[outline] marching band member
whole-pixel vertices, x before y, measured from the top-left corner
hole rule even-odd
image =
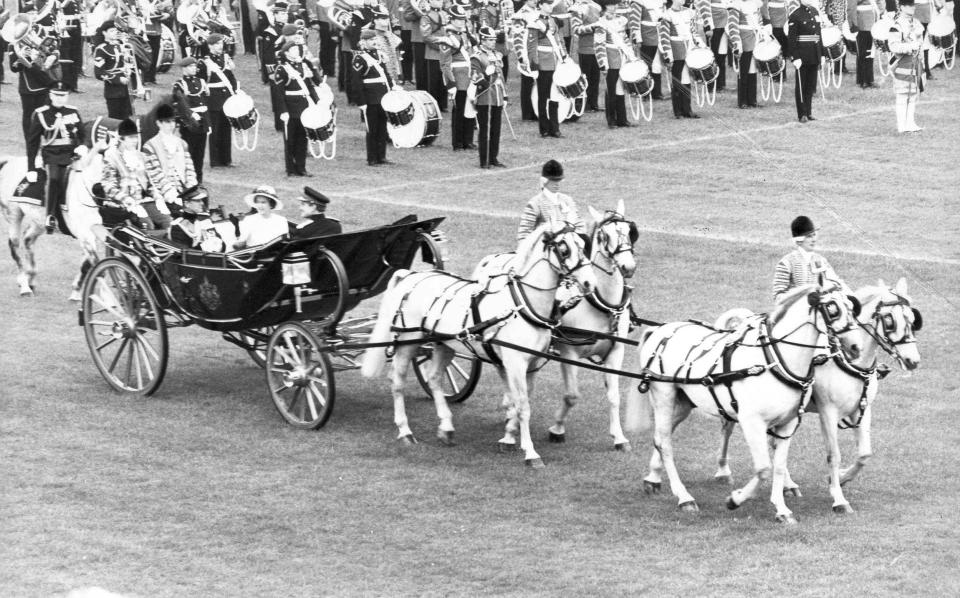
[[[518,69],[521,73],[520,90],[521,119],[525,121],[534,121],[538,120],[532,104],[532,91],[535,85],[535,78],[530,67],[530,56],[528,50],[528,39],[532,35],[526,24],[539,19],[540,15],[537,5],[537,0],[524,0],[522,6],[518,8],[514,14],[513,20],[511,45],[518,62]]]
[[[287,3],[282,0],[278,0],[272,8],[264,5],[257,8],[257,14],[258,20],[256,29],[258,52],[262,82],[269,85],[272,112],[274,116],[274,126],[277,131],[283,131],[283,124],[280,120],[282,96],[282,90],[277,87],[273,74],[276,68],[276,44],[282,25],[278,25],[276,14],[282,14],[285,21]]]
[[[821,16],[815,4],[819,0],[802,0],[801,5],[790,14],[788,24],[788,48],[796,70],[795,99],[799,122],[805,123],[816,119],[812,116],[812,99],[816,91],[823,47],[821,37]]]
[[[304,187],[303,191],[304,195],[299,198],[299,205],[301,216],[306,219],[292,231],[292,238],[301,239],[340,234],[342,230],[342,226],[339,220],[327,216],[325,212],[330,199],[323,194],[309,187]]]
[[[466,30],[467,16],[462,7],[454,5],[449,9],[450,23],[447,29],[449,40],[455,45],[445,44],[441,53],[440,64],[444,82],[453,105],[451,120],[453,151],[475,149],[473,142],[473,130],[474,118],[465,118],[464,113],[467,101],[467,89],[470,82],[470,57],[475,44]]]
[[[628,121],[624,91],[619,81],[620,68],[626,58],[623,53],[627,37],[626,29],[627,18],[618,14],[616,0],[604,0],[599,26],[594,31],[595,53],[600,71],[605,74],[606,84],[605,109],[606,120],[609,128],[633,126]]]
[[[857,84],[863,89],[877,87],[874,81],[873,38],[871,30],[879,15],[883,13],[883,6],[876,0],[848,0],[847,8],[850,31],[856,34],[857,57],[856,70],[856,76]]]
[[[147,230],[153,226],[159,229],[168,229],[171,223],[169,211],[162,199],[155,198],[151,187],[143,154],[139,150],[139,131],[135,122],[125,118],[118,127],[119,145],[105,151],[102,178],[102,186],[106,199],[111,207],[121,207],[137,216],[141,227]]]
[[[732,0],[701,0],[708,8],[705,26],[705,31],[718,68],[718,75],[715,88],[719,91],[726,89],[726,61],[729,48],[723,43],[725,35],[730,42],[727,33],[728,11]]]
[[[559,192],[560,184],[564,177],[564,172],[561,164],[555,160],[551,159],[544,163],[541,172],[539,193],[529,200],[521,215],[517,235],[518,243],[522,241],[539,226],[547,222],[566,222],[574,226],[576,232],[582,235],[586,234],[585,224],[579,215],[576,205],[571,197]]]
[[[233,72],[234,66],[232,59],[223,52],[223,35],[213,32],[207,38],[206,43],[209,49],[209,54],[198,61],[198,76],[205,81],[209,92],[208,103],[208,117],[210,122],[209,149],[211,168],[230,167],[232,163],[232,129],[223,112],[224,101],[239,89]]]
[[[578,41],[577,48],[580,70],[587,79],[586,104],[586,110],[590,112],[599,112],[598,99],[600,72],[594,40],[601,12],[601,6],[593,0],[578,0],[571,9],[571,28]]]
[[[536,0],[538,11],[533,19],[526,22],[527,39],[526,46],[522,48],[522,58],[518,58],[518,63],[525,63],[531,71],[537,73],[536,82],[538,97],[538,116],[540,135],[544,138],[549,137],[558,138],[562,137],[559,126],[558,109],[558,102],[551,100],[553,84],[553,74],[557,65],[564,55],[558,36],[557,25],[551,15],[553,8],[552,0]]]
[[[109,117],[122,120],[129,117],[134,113],[129,93],[128,85],[130,81],[131,72],[135,65],[129,64],[119,41],[119,32],[114,21],[105,21],[99,29],[105,40],[94,49],[94,76],[104,82],[104,96]]]
[[[913,0],[900,0],[900,10],[891,29],[888,43],[892,52],[896,57],[892,65],[894,80],[894,90],[896,94],[896,108],[898,132],[917,132],[923,129],[915,121],[915,111],[919,95],[924,89],[920,60],[920,51],[924,34],[924,27],[915,17],[916,7]]]
[[[284,92],[281,119],[284,125],[284,155],[287,176],[312,176],[305,170],[307,147],[307,137],[301,121],[303,111],[318,100],[316,87],[321,81],[321,74],[311,62],[304,59],[302,46],[289,41],[281,49],[276,68],[275,75],[277,86]]]
[[[32,169],[46,168],[47,191],[45,205],[47,214],[45,223],[48,234],[54,231],[56,224],[56,215],[65,198],[68,168],[83,141],[82,119],[77,108],[67,105],[69,87],[64,82],[55,82],[49,92],[51,104],[36,109],[32,116],[27,142],[28,167]]]
[[[669,10],[662,16],[660,23],[660,52],[665,64],[671,67],[671,96],[675,118],[691,118],[696,119],[700,117],[692,112],[691,101],[692,94],[689,71],[685,65],[687,51],[698,45],[705,45],[701,23],[694,10],[684,7],[682,0],[673,0]]]
[[[266,244],[275,239],[289,234],[290,227],[289,222],[284,216],[277,214],[274,210],[280,210],[283,206],[274,188],[268,185],[262,185],[256,188],[254,192],[245,196],[244,200],[255,212],[244,217],[240,222],[240,233],[237,240],[234,244],[234,249],[242,249],[247,247]]]
[[[226,248],[224,240],[216,229],[207,210],[208,195],[202,187],[193,187],[184,191],[182,196],[183,208],[179,217],[172,222],[168,232],[171,241],[179,245],[190,248],[200,249],[206,252],[224,252]]]
[[[844,282],[839,277],[825,258],[814,252],[818,238],[818,230],[809,217],[800,215],[791,222],[791,236],[797,247],[785,256],[777,263],[772,287],[775,303],[779,303],[784,294],[794,288],[810,284],[821,284],[821,275],[827,280],[837,282],[844,290],[844,294],[853,294]]]
[[[193,127],[181,126],[180,135],[187,144],[189,154],[193,164],[198,183],[203,183],[203,165],[209,127],[210,125],[207,102],[209,97],[206,81],[197,76],[198,62],[195,57],[187,57],[179,62],[182,74],[182,78],[173,84],[173,95],[176,101],[190,109],[192,119],[198,123],[200,127]]]
[[[476,32],[486,25],[497,33],[495,49],[502,57],[502,68],[504,81],[507,77],[509,70],[509,61],[506,43],[506,34],[512,22],[514,14],[514,6],[512,0],[480,0],[480,5],[476,12],[477,23]]]
[[[176,135],[176,112],[170,104],[162,104],[156,110],[156,120],[159,131],[156,135],[144,143],[142,149],[145,159],[147,174],[158,201],[163,200],[168,206],[181,204],[181,195],[185,190],[199,185],[186,141]]]
[[[400,26],[401,48],[402,58],[401,62],[403,79],[410,82],[414,82],[414,60],[413,37],[413,29],[415,24],[419,30],[419,16],[411,6],[411,0],[399,0],[396,4],[396,12],[391,16],[398,20]],[[413,16],[412,20],[408,20],[407,15]]]
[[[770,22],[762,16],[762,5],[761,0],[731,0],[727,22],[727,32],[734,54],[734,59],[739,61],[737,85],[738,108],[758,108],[757,97],[757,76],[756,69],[753,59],[753,54],[763,22]]]
[[[503,72],[503,62],[500,53],[495,49],[497,42],[497,31],[485,25],[479,29],[480,44],[471,58],[471,79],[476,91],[476,119],[479,126],[478,138],[479,146],[480,167],[485,169],[491,167],[506,167],[498,160],[502,113],[506,99],[506,91]]]
[[[18,73],[18,91],[20,96],[22,111],[21,123],[23,135],[25,142],[29,135],[31,118],[35,110],[50,103],[49,88],[56,80],[54,71],[51,70],[56,63],[57,57],[53,55],[47,57],[43,65],[35,64],[24,64],[15,52],[10,52],[9,61],[11,72]]]
[[[339,90],[346,93],[349,105],[357,104],[356,92],[353,85],[354,81],[351,68],[353,55],[359,40],[359,32],[364,23],[363,14],[358,10],[354,10],[351,4],[346,0],[338,0],[327,9],[327,15],[330,21],[339,32],[340,44],[339,57],[338,84]]]
[[[143,72],[144,83],[156,83],[156,73],[157,59],[160,53],[162,26],[163,22],[170,20],[173,14],[173,3],[169,0],[161,0],[154,4],[144,0],[141,6],[146,14],[142,15],[145,22],[145,30],[152,57]]]
[[[337,72],[336,65],[339,41],[338,30],[331,22],[326,10],[317,3],[315,11],[315,16],[308,23],[317,29],[318,33],[319,53],[318,51],[319,67],[324,73],[332,75]]]
[[[654,100],[664,100],[662,92],[662,76],[660,72],[662,63],[659,53],[660,36],[659,31],[659,23],[664,11],[664,0],[639,0],[633,3],[628,25],[633,37],[633,42],[640,46],[640,54],[651,72],[654,83],[651,95]]]
[[[361,116],[366,128],[366,152],[368,165],[373,166],[392,163],[386,159],[387,133],[386,116],[381,105],[382,98],[394,85],[377,48],[377,33],[368,29],[360,33],[360,50],[354,54],[352,66],[358,82],[358,100],[360,104]]]
[[[933,14],[943,6],[942,0],[915,0],[913,19],[917,21],[921,25],[925,37]],[[923,48],[923,62],[922,67],[927,79],[933,79],[930,69],[929,54],[929,48]],[[930,7],[934,4],[935,10]]]
[[[83,52],[83,40],[81,35],[79,22],[82,10],[79,0],[64,0],[58,5],[63,29],[60,33],[60,63],[62,67],[62,80],[70,91],[74,93],[81,93],[77,84],[79,74],[82,70]]]
[[[427,90],[427,84],[424,37],[420,26],[423,15],[422,8],[423,0],[401,0],[400,5],[402,16],[402,31],[409,30],[410,46],[413,76],[417,90]]]
[[[789,43],[786,31],[789,16],[799,5],[799,0],[763,0],[764,4],[765,12],[769,17],[772,28],[772,33],[774,37],[780,45],[785,58],[789,60],[791,58],[789,54]]]
[[[427,89],[428,93],[437,101],[441,112],[446,112],[448,108],[447,96],[444,92],[443,78],[440,65],[441,52],[446,41],[446,26],[448,22],[447,14],[442,10],[444,0],[429,0],[430,9],[422,18],[420,24],[425,44],[425,54]]]

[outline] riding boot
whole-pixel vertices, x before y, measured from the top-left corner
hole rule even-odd
[[[918,95],[913,95],[912,97],[908,97],[905,114],[906,120],[906,131],[911,132],[923,130],[915,121],[915,114],[917,103]]]
[[[898,132],[902,133],[906,131],[908,97],[903,94],[898,94],[896,97],[896,106],[897,128]]]

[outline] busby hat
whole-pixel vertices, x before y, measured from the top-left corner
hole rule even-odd
[[[817,231],[812,221],[809,217],[801,215],[795,218],[791,223],[791,233],[793,238],[802,238]]]
[[[281,35],[285,36],[289,36],[296,35],[299,31],[298,27],[293,24],[285,24],[281,30]]]
[[[122,137],[135,135],[139,135],[139,130],[137,124],[131,119],[128,118],[121,121],[117,128],[117,133],[119,137]]]
[[[114,20],[107,20],[102,23],[99,29],[101,33],[105,32],[110,29],[115,29],[117,28],[116,24]]]
[[[481,39],[496,39],[498,34],[496,30],[491,27],[487,26],[483,26],[478,30],[478,34]]]
[[[330,203],[330,199],[318,191],[306,185],[303,189],[303,195],[300,199],[300,201],[314,204],[320,208],[324,207]]]
[[[155,115],[158,122],[172,121],[176,119],[176,112],[172,105],[165,103],[158,106]]]
[[[194,57],[186,57],[181,60],[178,64],[181,68],[186,67],[197,64],[197,59]]]
[[[462,6],[458,5],[453,5],[447,11],[451,19],[466,19],[467,15],[465,10]]]
[[[270,202],[273,209],[282,209],[283,205],[279,199],[275,190],[274,187],[267,185],[262,185],[257,187],[252,193],[245,196],[244,199],[245,203],[252,208],[255,207],[255,202],[258,197],[266,198]]]
[[[211,46],[223,42],[223,35],[218,33],[212,33],[207,36],[206,41],[206,45]]]
[[[69,93],[70,89],[66,84],[61,81],[55,81],[50,85],[49,89],[49,93],[54,94],[58,94],[65,95]]]
[[[557,181],[562,180],[564,176],[563,167],[558,161],[552,159],[543,164],[541,175],[542,177],[548,180]]]

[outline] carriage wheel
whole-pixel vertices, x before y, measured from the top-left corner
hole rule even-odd
[[[250,348],[246,350],[253,362],[259,367],[263,368],[266,363],[266,352],[269,339],[261,340],[251,335],[241,332],[239,336]],[[256,332],[269,337],[276,328],[272,326],[255,329]]]
[[[168,357],[168,346],[166,326],[156,298],[143,274],[127,261],[119,258],[107,258],[97,263],[88,274],[84,286],[81,306],[86,340],[95,364],[106,381],[117,391],[132,395],[147,396],[155,392],[164,378]]]
[[[266,352],[266,374],[268,387],[276,407],[285,420],[295,427],[303,429],[318,429],[324,425],[332,413],[335,397],[335,386],[332,367],[326,353],[320,351],[321,344],[310,330],[298,322],[286,322],[277,327],[269,339]]]
[[[471,354],[457,352],[450,363],[441,379],[441,384],[448,403],[459,403],[464,401],[473,393],[480,379],[482,363],[477,357]],[[428,397],[432,397],[427,381],[427,372],[433,353],[432,345],[428,344],[421,348],[415,359],[414,370],[418,381]]]

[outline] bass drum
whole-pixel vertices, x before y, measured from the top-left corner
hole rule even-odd
[[[252,98],[244,92],[237,92],[225,101],[223,107],[223,113],[227,120],[233,128],[239,131],[244,131],[250,129],[257,123],[258,117]]]
[[[626,93],[635,96],[644,97],[652,91],[653,87],[653,80],[645,61],[639,60],[628,62],[623,64],[620,70],[620,80]]]
[[[326,142],[335,134],[335,126],[334,115],[329,105],[313,104],[302,111],[300,119],[307,136],[310,141]]]
[[[156,61],[156,73],[165,73],[169,71],[175,59],[176,38],[172,31],[165,25],[161,24],[160,35],[160,43]]]
[[[561,95],[566,98],[571,100],[577,98],[586,93],[588,83],[579,66],[571,60],[567,59],[560,63],[556,68],[553,79],[554,85]]]
[[[826,26],[821,29],[821,38],[825,56],[831,61],[838,61],[845,55],[846,49],[841,30],[835,26]]]
[[[768,39],[757,44],[755,48],[753,56],[759,72],[763,75],[771,77],[779,76],[785,69],[785,63],[780,44],[774,39]]]
[[[386,114],[388,132],[395,147],[402,148],[424,147],[432,144],[440,133],[441,115],[437,102],[428,92],[421,90],[392,90],[382,97],[381,104]]]
[[[691,49],[687,54],[686,63],[692,78],[697,82],[705,84],[709,84],[717,79],[719,75],[719,69],[715,61],[714,53],[708,48],[699,47]]]

